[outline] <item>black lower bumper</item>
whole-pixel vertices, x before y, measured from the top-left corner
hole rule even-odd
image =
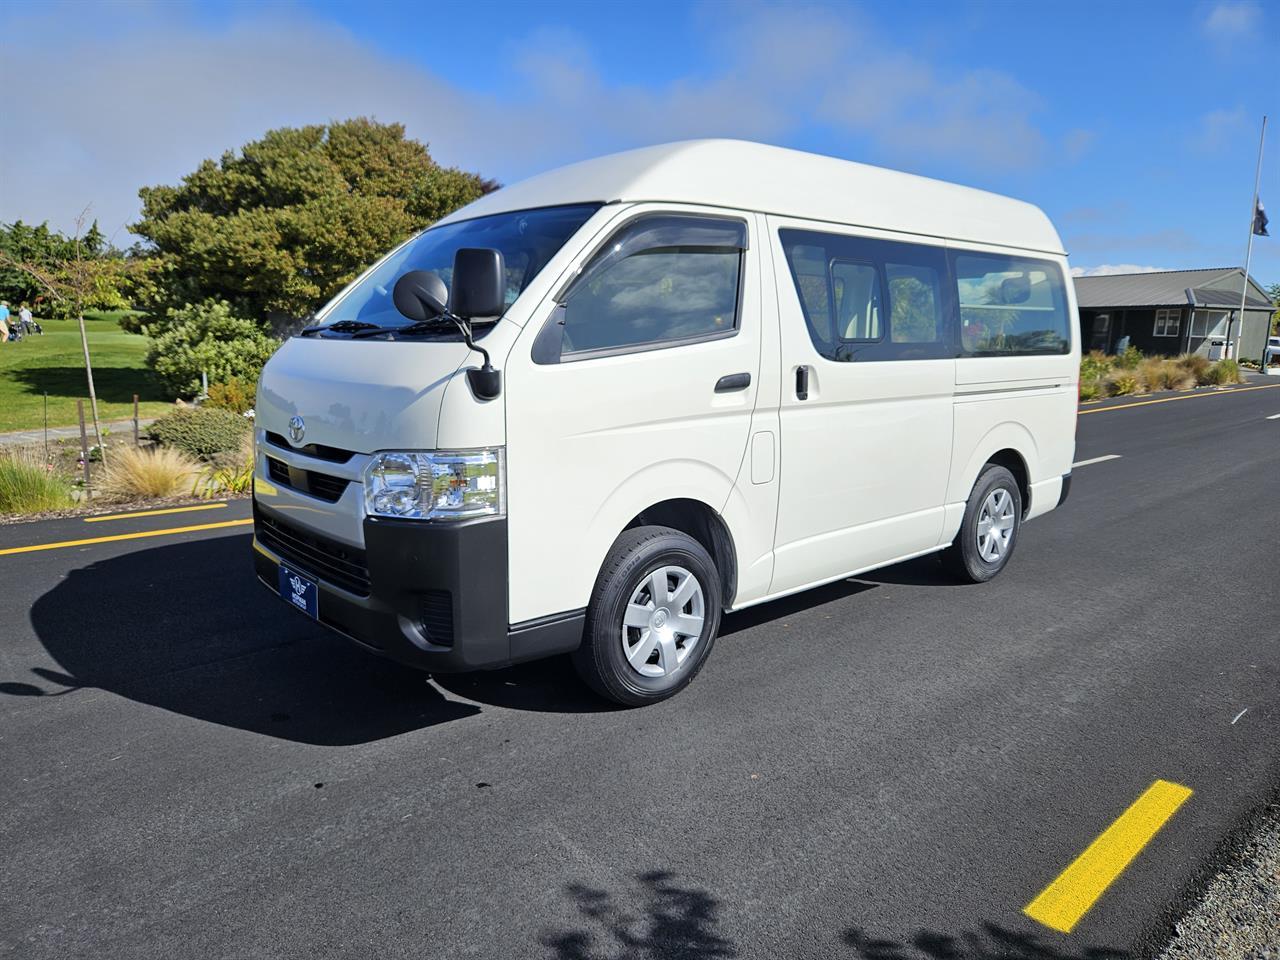
[[[363,523],[364,551],[343,546],[255,504],[254,563],[259,579],[275,593],[280,563],[317,581],[319,621],[376,653],[425,670],[447,672],[489,669],[576,649],[581,640],[584,615],[581,609],[512,626],[508,621],[507,526],[504,517],[435,524],[367,517]]]

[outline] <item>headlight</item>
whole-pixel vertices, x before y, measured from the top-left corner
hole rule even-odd
[[[485,448],[467,451],[405,452],[384,452],[374,455],[364,472],[366,512],[372,516],[430,520],[462,519],[480,516],[499,516],[505,514],[505,475],[502,448]]]

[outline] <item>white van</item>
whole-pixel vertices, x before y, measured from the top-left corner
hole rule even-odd
[[[633,706],[666,698],[690,682],[710,653],[723,614],[938,550],[965,581],[988,581],[1008,563],[1024,522],[1065,501],[1074,451],[1080,345],[1074,293],[1060,239],[1043,212],[1024,202],[892,171],[753,143],[706,139],[635,150],[558,169],[485,196],[404,243],[344,290],[269,360],[259,384],[254,546],[258,576],[287,602],[379,654],[432,671],[477,670],[570,651],[582,678],[605,697]]]

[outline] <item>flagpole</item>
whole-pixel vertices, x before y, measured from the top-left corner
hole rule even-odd
[[[1255,179],[1255,184],[1250,207],[1249,233],[1242,285],[1239,318],[1239,329],[1234,356],[1239,359],[1239,342],[1243,339],[1246,301],[1251,263],[1252,245],[1255,228],[1267,119],[1265,114],[1263,117]],[[1262,356],[1259,360],[1260,372],[1266,372],[1262,365]],[[1263,354],[1265,354],[1266,336],[1263,338]],[[1227,338],[1229,347],[1231,345],[1230,331]]]

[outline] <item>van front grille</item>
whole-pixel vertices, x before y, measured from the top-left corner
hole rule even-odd
[[[255,502],[254,507],[255,536],[262,545],[278,555],[289,566],[359,596],[369,596],[370,582],[364,551],[344,545],[318,534],[300,528],[277,517],[260,511]]]
[[[344,463],[350,460],[355,454],[351,451],[320,444],[309,444],[293,447],[282,435],[268,430],[265,435],[268,443],[281,449],[311,457],[336,463]]]
[[[339,500],[350,482],[348,479],[288,465],[274,457],[266,456],[268,477],[276,483],[331,503]]]
[[[420,626],[426,638],[430,643],[442,646],[453,646],[452,596],[448,590],[427,590],[420,595]]]

